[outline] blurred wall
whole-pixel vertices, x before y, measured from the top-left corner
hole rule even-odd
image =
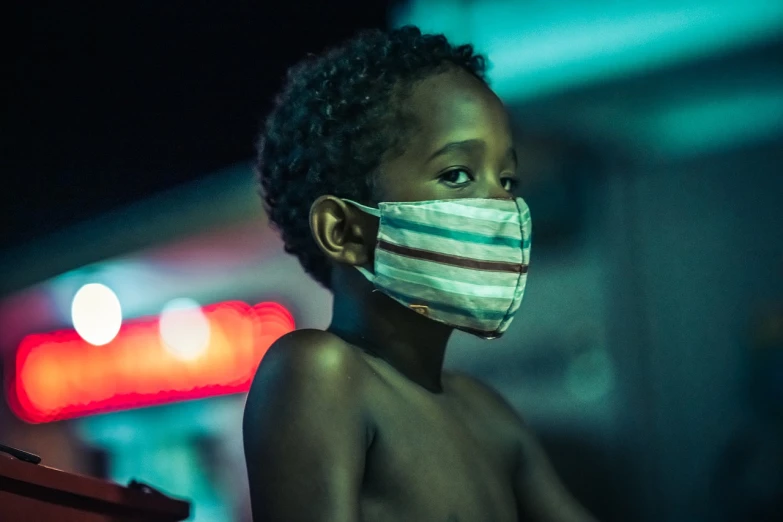
[[[783,204],[783,180],[778,171],[782,157],[779,139],[769,143],[724,155],[693,159],[684,163],[642,168],[630,175],[619,173],[613,192],[619,211],[606,233],[622,239],[616,243],[619,254],[606,283],[613,295],[610,312],[616,352],[629,368],[622,380],[629,400],[622,431],[631,434],[637,445],[636,459],[645,471],[639,482],[646,492],[645,512],[658,520],[745,520],[756,508],[750,504],[743,476],[721,476],[719,471],[730,441],[748,427],[765,431],[759,438],[783,440],[783,433],[775,432],[771,422],[757,423],[758,412],[751,402],[748,371],[753,339],[752,324],[757,315],[768,305],[783,301]],[[779,469],[760,480],[782,488]],[[779,459],[779,448],[757,447],[770,459]],[[716,487],[734,484],[732,497],[717,495]],[[767,502],[775,495],[783,496],[783,489],[771,490]],[[744,441],[752,452],[755,440]]]

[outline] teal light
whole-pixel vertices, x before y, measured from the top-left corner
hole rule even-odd
[[[239,397],[223,397],[81,418],[75,422],[76,432],[84,442],[103,449],[109,454],[109,479],[124,485],[132,479],[139,480],[169,495],[189,500],[192,504],[190,522],[223,522],[231,520],[231,492],[223,490],[214,476],[219,472],[209,466],[210,454],[205,441],[216,443],[235,433],[241,423],[244,400]],[[230,467],[234,473],[245,473],[235,462],[224,462],[219,465]]]
[[[783,32],[783,1],[748,0],[740,2],[729,0],[706,2],[702,0],[615,2],[551,2],[472,1],[455,2],[414,0],[398,12],[396,25],[412,23],[426,31],[443,32],[454,42],[473,42],[478,50],[487,54],[492,65],[490,77],[496,92],[508,100],[518,100],[530,98],[582,84],[632,74],[768,39]]]
[[[574,398],[582,402],[590,402],[602,400],[613,391],[616,383],[613,364],[606,350],[599,348],[593,348],[574,357],[567,369],[564,377],[567,390]]]
[[[741,141],[746,141],[750,138],[762,139],[783,131],[783,90],[774,89],[767,92],[752,92],[713,99],[703,99],[699,102],[662,111],[651,116],[646,129],[650,143],[654,143],[659,152],[682,155],[695,154],[709,150],[726,149]]]

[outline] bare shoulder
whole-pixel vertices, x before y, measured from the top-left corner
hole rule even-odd
[[[275,410],[277,406],[286,405],[287,410],[299,405],[303,408],[317,408],[327,404],[339,404],[344,408],[361,408],[361,388],[366,365],[356,348],[346,343],[335,335],[319,330],[298,330],[283,336],[271,346],[263,358],[257,370],[247,400],[245,411],[245,425],[261,416],[270,409]]]
[[[359,369],[363,360],[359,354],[357,349],[331,333],[320,330],[308,329],[294,331],[283,336],[270,347],[258,368],[256,379],[264,379],[273,377],[283,371],[291,376],[301,376],[327,378],[343,377]]]

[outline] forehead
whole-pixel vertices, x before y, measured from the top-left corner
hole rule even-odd
[[[412,88],[408,102],[408,106],[417,118],[416,138],[411,145],[433,146],[444,141],[459,141],[471,139],[497,140],[510,141],[510,127],[507,113],[498,97],[482,82],[469,73],[460,69],[451,69],[444,72],[427,78],[419,82]]]

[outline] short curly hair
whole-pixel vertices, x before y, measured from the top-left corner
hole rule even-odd
[[[296,255],[306,272],[325,287],[331,288],[331,266],[312,238],[309,225],[309,214],[312,203],[321,195],[329,194],[369,204],[375,203],[374,179],[382,159],[400,152],[407,135],[415,125],[415,117],[405,111],[402,103],[415,82],[452,67],[462,68],[485,83],[486,60],[469,45],[454,46],[441,34],[424,34],[416,27],[406,26],[392,31],[366,30],[342,45],[317,56],[311,55],[288,71],[284,87],[278,96],[259,140],[256,170],[265,209],[274,227],[280,231],[286,252]]]

